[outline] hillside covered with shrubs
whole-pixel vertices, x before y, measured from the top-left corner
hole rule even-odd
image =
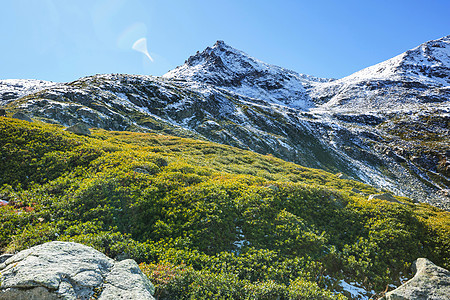
[[[445,268],[450,268],[450,214],[427,204],[415,203],[406,198],[396,197],[399,203],[368,199],[368,195],[382,192],[370,186],[323,171],[304,167],[273,157],[209,142],[148,133],[118,132],[93,129],[91,136],[79,136],[65,131],[63,126],[27,122],[0,117],[0,197],[7,205],[0,206],[0,252],[13,252],[52,240],[73,241],[92,246],[113,258],[134,258],[156,286],[155,298],[160,299],[341,299],[351,295],[342,292],[342,281],[352,282],[373,294],[381,295],[390,284],[399,285],[402,279],[411,277],[410,264],[419,257],[425,257]]]

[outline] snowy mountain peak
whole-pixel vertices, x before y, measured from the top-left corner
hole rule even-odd
[[[446,85],[450,84],[450,35],[439,39],[426,42],[414,48],[383,62],[367,68],[353,74],[342,80],[355,79],[371,80],[378,79],[405,80],[414,81],[425,82],[429,84]]]
[[[271,65],[256,59],[241,51],[234,48],[219,40],[212,47],[208,47],[201,52],[198,52],[187,60],[184,65],[180,66],[162,76],[171,79],[180,80],[188,82],[199,82],[204,83],[236,93],[246,97],[255,98],[268,101],[277,104],[300,109],[308,109],[314,105],[307,94],[304,86],[314,81],[328,81],[328,79],[322,79],[300,74],[277,66]]]
[[[450,35],[439,39],[428,41],[414,48],[385,61],[364,69],[344,78],[332,82],[321,84],[317,84],[310,91],[310,96],[317,103],[325,103],[318,109],[361,112],[366,111],[407,110],[423,103],[447,103],[450,96]]]
[[[234,49],[229,46],[222,41],[217,41],[212,48],[208,47],[202,52],[197,52],[197,54],[188,58],[186,62],[187,65],[192,67],[201,64],[205,64],[211,67],[221,68],[225,67],[221,57],[225,52],[233,52]]]
[[[406,51],[400,64],[404,73],[419,79],[433,83],[446,85],[450,85],[450,35],[442,38],[424,43],[414,49]]]
[[[211,84],[224,86],[229,85],[238,86],[240,82],[236,77],[241,77],[250,73],[267,71],[273,68],[281,68],[267,64],[252,57],[241,51],[230,46],[223,41],[219,40],[212,47],[208,47],[204,50],[188,58],[184,65],[176,68],[163,76],[167,78],[174,78],[200,81]]]

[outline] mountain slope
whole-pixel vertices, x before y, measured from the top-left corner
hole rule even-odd
[[[121,75],[98,75],[84,78],[70,83],[47,87],[43,86],[40,91],[15,99],[10,99],[5,107],[9,115],[21,110],[40,120],[67,125],[82,121],[92,126],[108,129],[152,132],[204,139],[272,155],[310,167],[344,173],[341,177],[350,177],[372,185],[380,190],[384,189],[450,210],[450,171],[449,132],[450,108],[447,93],[450,89],[445,78],[449,67],[447,57],[448,37],[424,44],[392,59],[339,80],[320,79],[297,73],[261,62],[221,42],[189,58],[185,64],[161,77]]]
[[[46,81],[41,80],[23,79],[8,79],[4,80],[0,80],[0,106],[6,105],[13,100],[24,96],[33,93],[40,91],[40,90],[58,85],[57,83]]]
[[[0,196],[9,203],[0,207],[0,250],[14,251],[52,240],[80,242],[94,247],[111,257],[136,259],[157,285],[158,299],[173,299],[187,296],[198,299],[244,299],[250,295],[257,299],[267,297],[286,299],[346,299],[340,294],[350,281],[367,298],[384,290],[388,284],[398,286],[405,277],[412,277],[408,267],[417,257],[426,256],[447,269],[449,265],[449,213],[425,204],[416,204],[406,198],[396,197],[395,202],[373,199],[367,201],[367,195],[378,192],[374,188],[356,181],[341,179],[322,170],[310,169],[269,156],[210,142],[149,133],[122,132],[93,129],[91,136],[79,136],[64,130],[64,126],[28,122],[0,117],[0,158]]]
[[[179,136],[203,138],[246,149],[248,148],[260,153],[270,153],[309,166],[335,171],[344,169],[350,173],[352,168],[345,168],[348,164],[336,155],[311,131],[307,120],[310,116],[299,116],[296,110],[261,100],[242,96],[207,85],[200,89],[184,85],[176,81],[146,76],[112,75],[95,75],[24,97],[6,106],[12,110],[25,110],[42,120],[70,125],[80,120],[92,126],[115,130],[132,130],[156,132],[162,132]]]

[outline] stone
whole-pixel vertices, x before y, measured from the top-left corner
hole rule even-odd
[[[137,167],[138,168],[134,168],[134,171],[138,173],[145,174],[150,174],[148,173],[150,172],[145,169]]]
[[[21,112],[19,112],[15,113],[12,117],[13,118],[29,122],[33,122],[31,118],[25,114]]]
[[[278,192],[279,191],[279,187],[275,185],[271,185],[267,186],[268,188],[275,192]]]
[[[36,288],[24,289],[10,289],[7,294],[6,296],[1,293],[0,294],[0,299],[3,300],[62,300],[59,296],[52,293],[47,289],[42,287],[34,287]]]
[[[145,292],[154,290],[153,286],[147,277],[140,271],[139,267],[135,261],[130,259],[127,259],[116,263],[108,275],[105,280],[103,292],[98,299],[100,300],[115,299],[150,299],[148,298],[142,298],[142,296]],[[122,274],[128,274],[126,277]]]
[[[368,199],[369,201],[375,199],[379,200],[383,200],[388,201],[394,203],[398,203],[402,204],[403,203],[399,201],[389,193],[383,193],[379,194],[371,194]]]
[[[76,123],[76,124],[66,128],[65,130],[71,132],[72,132],[78,135],[84,135],[88,136],[92,134],[91,133],[87,124],[83,123],[79,122],[81,123]]]
[[[147,277],[142,273],[134,260],[129,259],[118,262],[90,247],[78,243],[54,241],[40,245],[21,251],[0,264],[0,300],[33,299],[139,299],[153,299],[154,287]]]
[[[353,178],[343,173],[337,173],[336,175],[339,179],[352,180]]]
[[[413,264],[413,271],[416,272],[414,277],[396,289],[387,293],[382,299],[389,300],[407,300],[411,299],[418,300],[441,300],[450,299],[450,272],[442,267],[437,266],[429,260],[425,258],[418,258]]]

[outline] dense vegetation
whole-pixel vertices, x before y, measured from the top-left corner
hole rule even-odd
[[[413,203],[409,199],[397,197],[403,204],[377,200],[367,201],[367,195],[378,192],[373,188],[355,181],[339,179],[336,175],[286,162],[276,158],[213,143],[154,134],[95,130],[91,137],[77,136],[56,125],[31,123],[0,117],[0,199],[9,201],[9,205],[0,207],[0,250],[12,252],[51,240],[76,241],[95,247],[109,256],[119,258],[130,257],[141,263],[141,267],[157,287],[156,296],[160,299],[222,298],[251,299],[344,299],[344,295],[333,292],[339,290],[339,280],[355,281],[369,290],[382,292],[390,282],[398,284],[400,276],[411,276],[409,266],[417,257],[426,257],[442,267],[450,268],[450,214],[428,205]]]

